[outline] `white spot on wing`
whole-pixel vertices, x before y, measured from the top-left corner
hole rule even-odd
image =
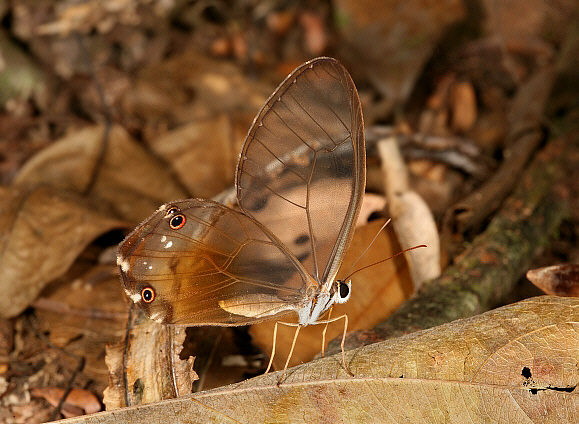
[[[133,294],[129,294],[129,296],[134,303],[136,303],[140,301],[141,299],[141,295],[137,293]]]
[[[166,235],[164,235],[162,236],[160,241],[163,243],[167,240],[167,239]]]
[[[172,245],[172,241],[169,241],[169,243],[168,241],[164,247],[166,249],[170,248]]]
[[[118,267],[119,266],[121,265],[121,262],[123,259],[122,255],[118,254],[117,257],[116,262]]]
[[[121,259],[120,266],[122,271],[126,273],[127,272],[129,271],[130,267],[129,262],[125,259]]]

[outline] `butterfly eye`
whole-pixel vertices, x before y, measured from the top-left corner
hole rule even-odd
[[[144,287],[141,292],[141,296],[142,300],[146,303],[150,303],[154,301],[155,297],[155,292],[153,288],[151,287]]]
[[[344,299],[348,297],[350,293],[350,288],[348,285],[348,284],[341,282],[339,286],[339,295],[341,299]]]
[[[183,214],[179,214],[174,216],[170,219],[169,224],[170,228],[174,230],[177,230],[181,228],[185,225],[186,221],[186,219],[184,215]]]

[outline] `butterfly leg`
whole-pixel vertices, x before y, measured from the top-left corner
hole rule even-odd
[[[273,363],[273,361],[275,354],[276,348],[277,330],[279,322],[277,320],[275,323],[273,335],[272,350],[267,368],[265,372],[266,375],[270,370]]]
[[[344,346],[345,346],[345,339],[347,331],[348,321],[348,316],[345,314],[338,317],[330,319],[318,321],[315,323],[318,324],[325,323],[326,325],[332,322],[338,321],[343,318],[344,320],[344,328],[341,343],[342,362],[345,370],[352,376],[355,376],[348,367],[346,362]]]
[[[330,322],[333,305],[329,308],[328,315],[324,328],[322,332],[322,342],[321,357],[325,357],[326,334],[327,330]]]
[[[299,332],[302,327],[302,326],[298,324],[294,324],[286,323],[281,322],[282,324],[290,326],[296,326],[296,330],[294,336],[290,350],[281,376],[278,382],[278,386],[280,386],[285,376],[286,371],[293,353],[294,348],[296,343]]]
[[[266,374],[269,372],[272,366],[275,354],[278,324],[282,324],[288,326],[296,327],[296,331],[294,337],[290,351],[283,370],[281,377],[278,382],[279,386],[283,380],[287,368],[291,359],[296,342],[299,332],[302,326],[298,324],[294,323],[287,323],[279,321],[276,321],[274,328],[274,333],[273,337],[272,350],[269,363],[265,373]]]
[[[345,357],[345,352],[344,347],[345,343],[345,339],[347,331],[348,321],[348,316],[345,314],[343,315],[344,319],[344,329],[341,342],[341,347],[342,359],[343,365],[346,371],[353,377],[354,375],[347,365]]]

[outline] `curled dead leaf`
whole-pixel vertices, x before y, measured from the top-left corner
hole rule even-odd
[[[232,184],[238,157],[239,147],[233,145],[233,131],[231,119],[224,113],[208,119],[195,121],[154,139],[149,144],[152,150],[174,169],[183,185],[196,197],[209,198],[225,189]],[[251,120],[244,127],[249,127]]]
[[[530,270],[527,273],[527,278],[536,286],[548,294],[562,296],[566,296],[579,297],[579,264],[561,264]]]
[[[390,213],[393,221],[393,225],[402,249],[408,249],[420,245],[426,245],[426,248],[412,250],[405,252],[412,274],[412,278],[416,291],[424,281],[438,277],[441,273],[440,256],[440,241],[437,227],[433,215],[425,201],[415,192],[409,188],[408,177],[408,171],[400,153],[397,143],[394,138],[382,140],[378,144],[378,150],[381,158]]]

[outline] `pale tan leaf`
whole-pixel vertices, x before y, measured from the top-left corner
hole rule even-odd
[[[125,223],[101,214],[85,206],[81,200],[71,195],[57,192],[50,188],[42,186],[32,191],[15,188],[0,192],[0,231],[2,235],[0,249],[0,267],[2,274],[0,281],[0,289],[4,295],[0,297],[0,317],[11,317],[20,313],[34,300],[47,283],[65,273],[81,251],[93,240],[110,229],[126,227]]]
[[[373,213],[382,211],[386,207],[387,201],[384,196],[371,193],[365,193],[362,201],[362,205],[360,211],[356,224],[356,226],[361,226],[367,224],[370,217]]]
[[[339,355],[315,361],[289,370],[281,386],[277,385],[280,373],[265,375],[237,384],[183,398],[65,421],[69,423],[156,422],[219,422],[252,423],[275,422],[310,423],[464,423],[468,422],[517,423],[574,423],[579,413],[579,398],[576,387],[579,382],[579,299],[544,296],[506,306],[471,318],[460,320],[395,339],[359,348],[347,353],[348,365],[356,377],[351,377],[341,368]]]

